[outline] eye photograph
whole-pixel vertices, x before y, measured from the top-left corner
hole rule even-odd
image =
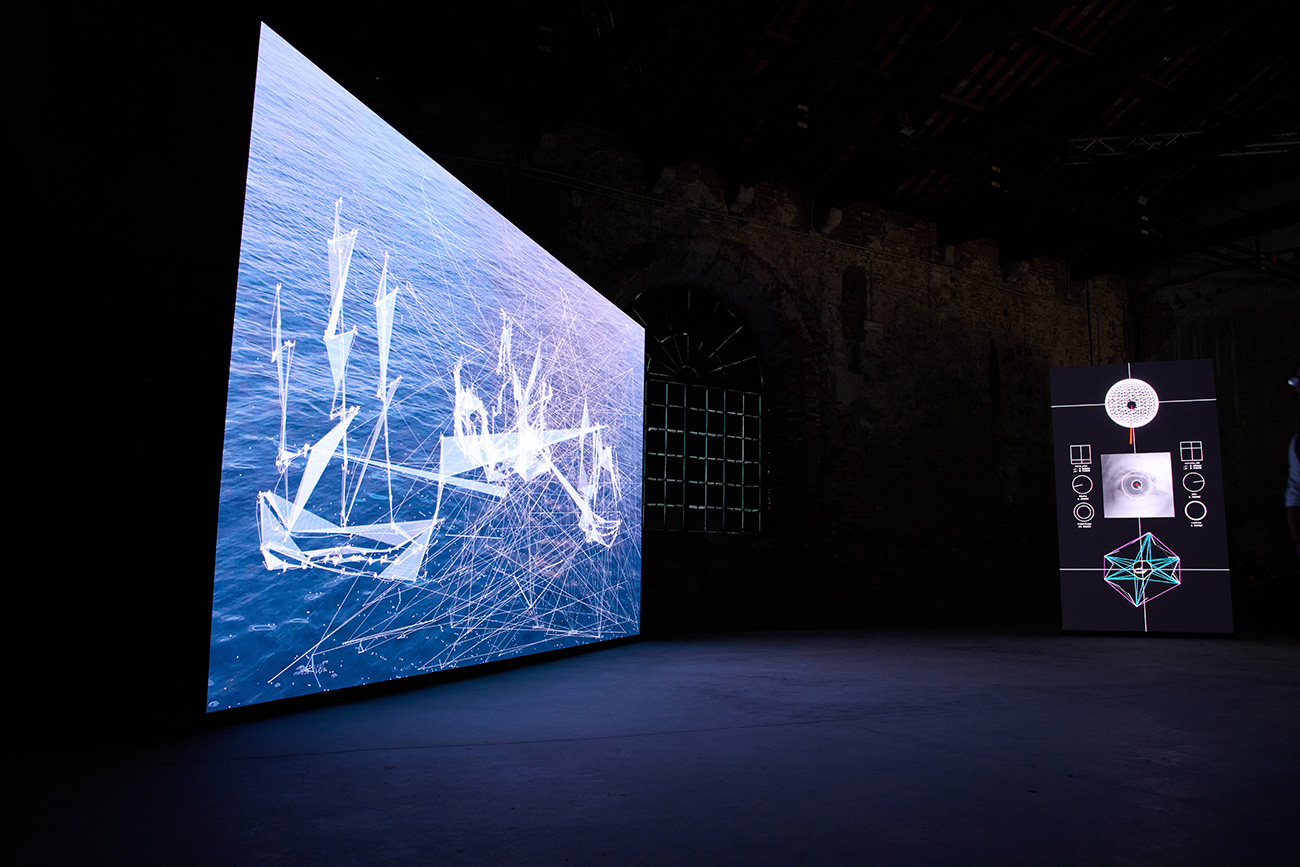
[[[1108,454],[1102,455],[1102,481],[1104,517],[1109,518],[1153,518],[1174,516],[1173,485],[1170,455],[1167,451],[1166,452]]]

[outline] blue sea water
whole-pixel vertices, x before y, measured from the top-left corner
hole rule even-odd
[[[218,709],[626,635],[639,631],[643,331],[267,28],[262,28],[232,346],[215,568],[208,707]],[[388,415],[387,450],[393,463],[432,472],[439,464],[439,437],[453,433],[453,368],[505,424],[513,395],[510,365],[525,379],[535,360],[551,395],[545,411],[548,429],[578,427],[585,408],[613,451],[620,483],[596,496],[602,515],[622,521],[611,547],[584,540],[571,497],[554,475],[512,479],[504,499],[446,487],[421,581],[395,583],[358,569],[267,569],[259,550],[256,508],[259,491],[275,491],[292,502],[305,460],[299,457],[284,476],[276,468],[281,409],[274,361],[274,298],[280,284],[283,338],[294,342],[287,392],[286,446],[292,450],[317,441],[332,427],[331,408],[357,406],[346,449],[362,454],[380,419],[378,340],[374,303],[385,256],[398,295],[387,381],[402,377]],[[393,475],[370,467],[358,485],[359,465],[334,458],[307,507],[334,523],[352,501],[348,524],[431,519],[437,506],[437,484]],[[327,251],[339,198],[339,232],[358,231],[344,298],[341,330],[357,327],[347,371],[345,396],[336,394],[322,338],[331,311]],[[581,457],[571,442],[552,448],[554,464],[576,485]],[[374,456],[382,460],[386,443],[380,431]]]

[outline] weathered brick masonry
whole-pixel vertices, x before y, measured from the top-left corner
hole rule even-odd
[[[764,454],[769,500],[760,537],[708,537],[648,532],[644,560],[645,627],[659,629],[899,623],[1051,622],[1058,614],[1048,370],[1053,366],[1130,361],[1145,338],[1148,358],[1204,356],[1204,347],[1155,345],[1190,338],[1153,303],[1134,335],[1129,281],[1122,275],[1070,281],[1065,261],[1041,258],[1013,269],[1000,260],[996,241],[979,240],[941,248],[932,224],[858,203],[844,208],[840,225],[827,235],[810,229],[814,204],[801,190],[773,181],[759,185],[742,215],[729,212],[722,177],[709,166],[688,161],[673,167],[670,180],[603,131],[573,126],[546,136],[521,164],[456,160],[470,144],[444,125],[432,149],[450,168],[591,284],[624,308],[640,293],[677,285],[709,290],[729,303],[756,335],[765,371]]]

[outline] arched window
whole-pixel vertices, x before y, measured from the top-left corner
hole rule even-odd
[[[761,413],[762,372],[754,340],[745,326],[723,302],[703,291],[687,288],[649,290],[636,297],[631,312],[646,329],[646,412],[644,508],[646,529],[758,534],[761,521]]]

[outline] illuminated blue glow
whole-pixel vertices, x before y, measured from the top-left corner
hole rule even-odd
[[[643,330],[264,26],[259,58],[229,384],[213,600],[207,707],[214,710],[625,636],[639,632]]]
[[[1181,571],[1180,558],[1149,532],[1105,555],[1105,580],[1135,607],[1143,606],[1153,599],[1181,584]]]

